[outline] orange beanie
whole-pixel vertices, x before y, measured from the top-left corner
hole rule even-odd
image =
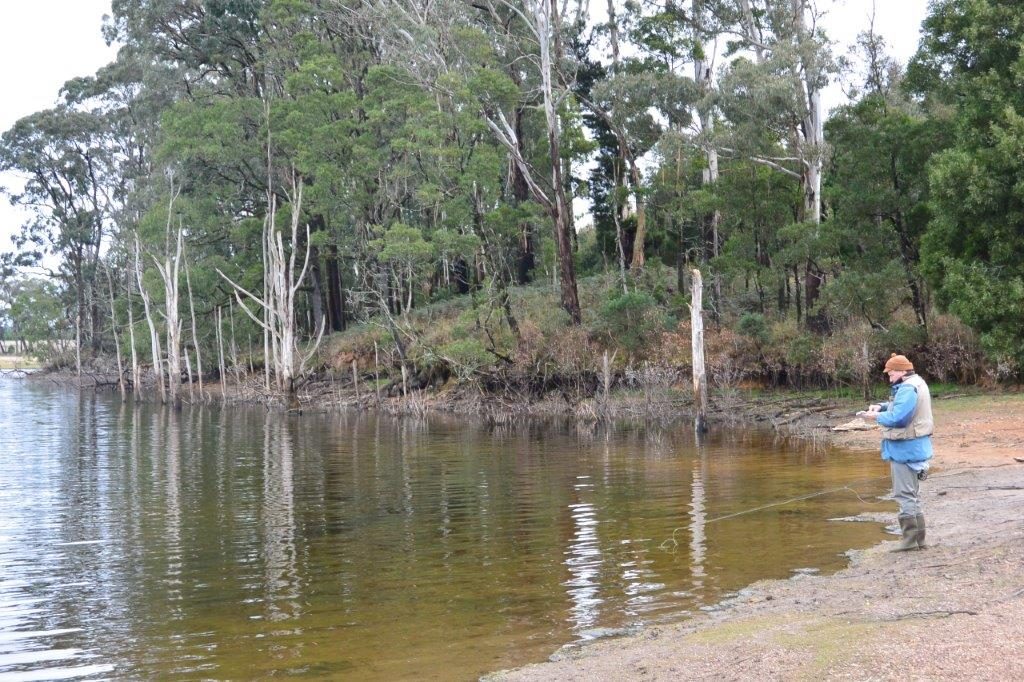
[[[893,353],[885,364],[884,369],[885,372],[892,371],[912,371],[914,368],[913,364],[910,362],[906,356]]]

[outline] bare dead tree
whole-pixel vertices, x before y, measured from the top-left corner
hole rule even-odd
[[[203,373],[202,358],[197,329],[197,324],[193,294],[190,281],[190,271],[186,258],[185,265],[185,273],[191,321],[192,340],[195,349],[196,361],[196,367],[200,400],[204,400]]]
[[[217,321],[216,331],[217,329],[217,338],[219,367],[221,394],[221,399],[222,403],[226,401],[226,371],[224,357],[222,319],[222,306],[218,306],[216,315]]]
[[[273,373],[277,389],[287,394],[292,401],[295,397],[296,380],[304,374],[308,363],[315,353],[322,338],[326,324],[325,317],[319,321],[316,339],[305,355],[298,352],[298,322],[295,312],[297,295],[305,278],[310,260],[309,228],[306,226],[306,250],[301,269],[297,267],[298,247],[303,195],[303,182],[293,170],[290,198],[291,217],[290,224],[290,252],[285,248],[282,233],[276,226],[276,196],[268,191],[268,213],[265,220],[264,245],[267,266],[266,279],[268,285],[264,297],[259,297],[235,282],[221,271],[216,271],[233,287],[236,300],[242,309],[254,322],[262,327],[269,339],[269,346],[272,352]],[[258,305],[263,313],[262,318],[254,313],[247,304],[246,300]]]
[[[141,246],[136,234],[135,245],[135,273],[143,302],[146,320],[150,333],[152,362],[157,384],[158,395],[162,403],[166,401],[166,393],[164,379],[161,344],[151,306],[150,298],[144,283],[141,262]]]
[[[164,258],[162,262],[156,256],[152,257],[164,285],[165,297],[164,309],[162,313],[166,324],[168,389],[168,397],[174,407],[180,406],[181,370],[181,338],[182,322],[179,311],[179,302],[180,294],[179,277],[183,246],[181,224],[178,228],[175,243],[174,256],[170,256],[171,212],[175,195],[173,193],[168,209],[167,233]]]
[[[141,370],[137,350],[134,327],[135,325],[131,297],[133,285],[133,277],[129,276],[127,279],[127,302],[128,324],[131,354],[132,390],[134,398],[139,398],[141,389]]]
[[[126,401],[126,389],[124,379],[123,363],[121,354],[120,341],[117,331],[117,326],[115,302],[113,285],[109,267],[104,263],[103,269],[107,280],[108,285],[111,319],[111,329],[115,346],[115,353],[117,361],[118,379],[118,384],[122,402]]]

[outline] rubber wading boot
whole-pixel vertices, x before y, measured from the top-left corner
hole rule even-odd
[[[922,549],[926,547],[925,541],[926,531],[925,520],[923,514],[919,513],[915,517],[918,534],[917,537],[917,541],[918,547]]]
[[[898,519],[902,534],[902,538],[899,544],[893,551],[905,551],[918,548],[918,540],[919,532],[917,524],[918,516],[900,515]]]

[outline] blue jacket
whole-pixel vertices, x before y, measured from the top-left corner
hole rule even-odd
[[[879,425],[891,428],[901,428],[909,425],[912,420],[917,403],[917,390],[909,384],[898,383],[891,386],[891,395],[890,402],[882,404],[877,420]],[[933,450],[930,436],[904,440],[891,440],[882,438],[881,455],[884,460],[900,462],[922,462],[932,458]]]

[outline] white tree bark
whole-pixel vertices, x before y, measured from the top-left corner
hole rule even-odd
[[[129,276],[127,290],[127,304],[129,336],[131,349],[132,383],[133,398],[140,398],[141,370],[138,360],[138,356],[134,328],[134,317],[131,299],[132,283],[132,277]]]
[[[714,141],[714,121],[709,103],[712,86],[712,62],[706,58],[708,53],[704,44],[704,30],[705,0],[693,0],[692,4],[695,38],[698,42],[699,52],[695,54],[694,65],[694,80],[702,95],[697,110],[697,118],[700,123],[700,135],[707,165],[702,174],[702,184],[706,187],[712,188],[717,184],[719,176],[718,153]],[[721,213],[716,208],[709,217],[711,238],[711,257],[716,258],[719,254],[720,243],[719,232],[721,221]],[[713,277],[715,297],[716,302],[721,300],[720,278],[716,272]],[[749,4],[746,8],[749,13]]]
[[[256,296],[218,270],[219,274],[234,287],[236,300],[247,315],[263,328],[269,340],[274,379],[277,390],[294,397],[296,380],[305,372],[306,365],[318,347],[326,326],[325,319],[320,319],[317,339],[306,355],[299,354],[297,320],[295,315],[296,297],[305,278],[310,260],[310,246],[308,225],[306,232],[306,252],[301,270],[297,270],[298,243],[303,193],[303,182],[293,175],[291,203],[291,251],[286,252],[281,231],[276,229],[276,198],[268,193],[269,210],[264,231],[267,269],[265,276],[267,287],[264,298]],[[260,306],[264,314],[262,319],[252,312],[242,297]]]
[[[224,356],[222,320],[222,306],[217,308],[217,339],[219,367],[221,394],[221,400],[223,404],[226,400],[226,370]]]
[[[117,330],[116,312],[113,286],[109,268],[105,263],[103,268],[108,282],[109,298],[111,314],[111,329],[114,340],[118,372],[118,384],[122,402],[126,401],[126,389],[124,379],[123,363],[121,355],[120,342]]]
[[[821,180],[823,164],[823,125],[821,107],[821,93],[817,81],[820,76],[820,64],[816,63],[817,56],[805,48],[800,51],[800,63],[793,65],[794,77],[800,81],[804,110],[797,138],[800,142],[799,154],[804,163],[804,177],[802,183],[804,194],[804,219],[818,225],[821,220]],[[810,37],[807,25],[808,0],[790,0],[796,36],[802,47]]]
[[[135,248],[135,272],[144,306],[144,311],[150,334],[153,369],[157,383],[158,394],[161,402],[166,402],[166,392],[165,388],[161,345],[151,307],[150,299],[144,284],[141,263],[141,246],[136,235]]]
[[[196,362],[196,368],[200,400],[204,400],[203,374],[200,344],[197,331],[197,325],[193,295],[190,282],[190,274],[187,259],[185,265],[185,273],[191,321],[191,327],[193,344],[195,348]]]
[[[806,162],[806,180],[804,184],[804,198],[805,218],[817,225],[821,223],[821,192],[823,160],[822,148],[824,143],[821,104],[821,91],[814,88],[813,84],[806,82],[806,86],[808,94],[808,110],[803,122],[803,126],[806,132],[805,142]]]
[[[695,268],[692,272],[691,324],[692,340],[692,366],[695,413],[695,430],[699,434],[707,430],[706,422],[707,408],[707,384],[705,372],[704,337],[702,310],[702,294],[703,286],[701,272]]]
[[[755,157],[751,160],[799,179],[803,193],[803,219],[818,225],[821,219],[821,190],[824,156],[823,120],[820,83],[822,75],[821,52],[810,44],[815,19],[814,8],[807,0],[770,0],[767,4],[767,13],[785,17],[786,26],[781,29],[788,38],[766,38],[760,24],[756,21],[749,0],[738,0],[739,20],[738,30],[742,38],[755,53],[757,63],[762,65],[773,50],[776,40],[791,42],[795,38],[797,50],[794,60],[788,67],[793,86],[800,94],[800,110],[794,112],[799,122],[792,130],[795,158],[777,159]],[[780,161],[796,162],[800,164],[800,173],[783,166]],[[811,13],[811,28],[808,27],[808,13]]]
[[[172,259],[168,249],[162,262],[154,256],[153,260],[164,284],[165,296],[165,303],[163,315],[166,323],[167,351],[168,397],[172,405],[176,407],[180,406],[181,374],[181,340],[182,322],[179,311],[180,288],[179,283],[180,265],[183,247],[181,225],[177,231],[175,252]],[[171,220],[169,206],[168,229]]]

